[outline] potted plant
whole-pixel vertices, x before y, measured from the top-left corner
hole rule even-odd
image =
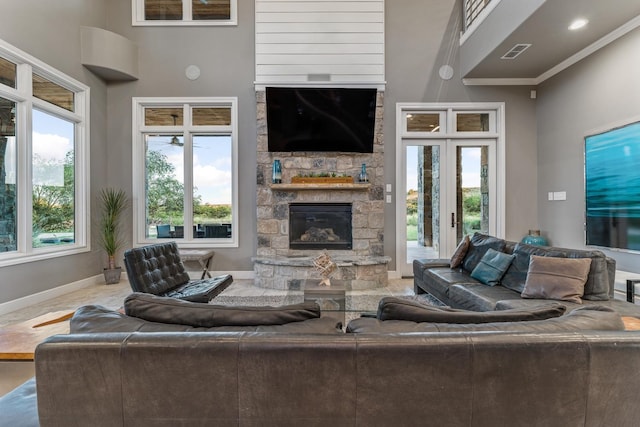
[[[100,196],[102,215],[100,225],[100,236],[99,243],[103,250],[107,253],[108,259],[108,267],[103,270],[105,278],[106,284],[114,284],[119,283],[121,274],[121,267],[116,266],[115,256],[118,250],[123,246],[124,242],[121,230],[121,223],[122,215],[127,205],[127,194],[121,189],[106,188],[101,191]]]

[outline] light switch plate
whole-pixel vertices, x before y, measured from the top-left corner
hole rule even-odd
[[[553,196],[554,200],[558,201],[559,200],[566,200],[566,191],[561,191],[557,192],[554,192]]]
[[[392,184],[386,184],[386,192],[388,192],[388,193],[392,191]]]
[[[392,196],[390,195],[386,195],[386,203],[392,203]]]

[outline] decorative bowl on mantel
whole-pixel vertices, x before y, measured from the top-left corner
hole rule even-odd
[[[297,184],[303,183],[308,184],[336,184],[340,183],[342,184],[346,183],[351,184],[353,183],[353,177],[347,176],[338,176],[334,177],[328,176],[324,177],[316,176],[312,177],[298,176],[294,176],[291,180],[292,183]]]

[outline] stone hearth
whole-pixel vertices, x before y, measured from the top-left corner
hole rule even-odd
[[[306,279],[320,279],[320,274],[314,270],[313,263],[314,257],[281,257],[277,258],[267,257],[254,257],[254,270],[256,274],[256,283],[263,288],[291,290],[303,290],[302,285]],[[387,267],[390,257],[362,256],[349,257],[343,256],[332,257],[338,268],[331,279],[342,280],[346,290],[358,290],[380,288],[386,286],[388,282],[387,278],[388,274]]]
[[[329,254],[339,264],[335,279],[347,280],[352,288],[358,289],[382,287],[387,284],[387,265],[391,258],[384,256],[383,236],[384,224],[384,214],[383,93],[377,92],[375,132],[373,153],[309,152],[269,152],[266,121],[265,91],[256,91],[257,105],[257,255],[254,259],[255,284],[260,287],[278,289],[295,289],[307,278],[319,277],[311,262],[323,249],[291,249],[289,243],[289,203],[352,203],[352,249],[330,250]],[[354,184],[291,185],[291,177],[311,173],[333,173],[355,177]],[[280,159],[282,166],[282,184],[271,184],[272,167],[274,159]],[[369,182],[365,184],[357,184],[362,163],[366,164]]]

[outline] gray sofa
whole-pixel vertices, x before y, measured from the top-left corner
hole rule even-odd
[[[599,250],[582,250],[530,245],[505,240],[477,233],[471,239],[469,248],[460,267],[451,269],[449,259],[429,259],[415,260],[413,264],[414,280],[414,290],[416,294],[428,292],[433,295],[445,304],[452,307],[476,311],[483,311],[526,308],[552,302],[552,300],[534,299],[525,299],[521,297],[527,276],[530,259],[532,255],[547,257],[572,258],[591,258],[591,264],[581,304],[568,301],[561,301],[569,311],[587,305],[608,306],[624,316],[640,317],[640,307],[624,301],[614,299],[615,273],[615,261]],[[514,259],[498,285],[488,286],[471,277],[471,273],[483,255],[490,249],[514,255]]]
[[[319,317],[316,308],[306,305],[288,306],[283,314],[266,308],[262,313],[272,325],[240,325],[242,319],[255,319],[254,309],[241,308],[231,313],[220,307],[212,307],[208,316],[200,304],[177,302],[146,295],[134,295],[124,302],[127,314],[97,306],[82,307],[71,320],[71,334],[51,337],[36,348],[36,381],[31,380],[0,400],[0,425],[23,426],[153,426],[157,425],[274,426],[357,426],[437,426],[542,425],[546,426],[633,425],[640,417],[640,406],[629,403],[629,397],[640,393],[639,351],[640,332],[624,332],[620,314],[606,308],[586,307],[563,316],[564,306],[532,310],[527,322],[506,321],[523,310],[472,314],[432,308],[436,315],[483,317],[490,314],[489,322],[470,325],[402,321],[362,318],[350,321],[348,335],[337,330],[335,320]],[[384,300],[378,318],[389,318],[399,313],[388,309],[395,301]],[[170,324],[164,316],[177,317],[190,324]],[[184,316],[191,306],[196,313],[188,319]],[[233,318],[233,328],[219,325]]]

